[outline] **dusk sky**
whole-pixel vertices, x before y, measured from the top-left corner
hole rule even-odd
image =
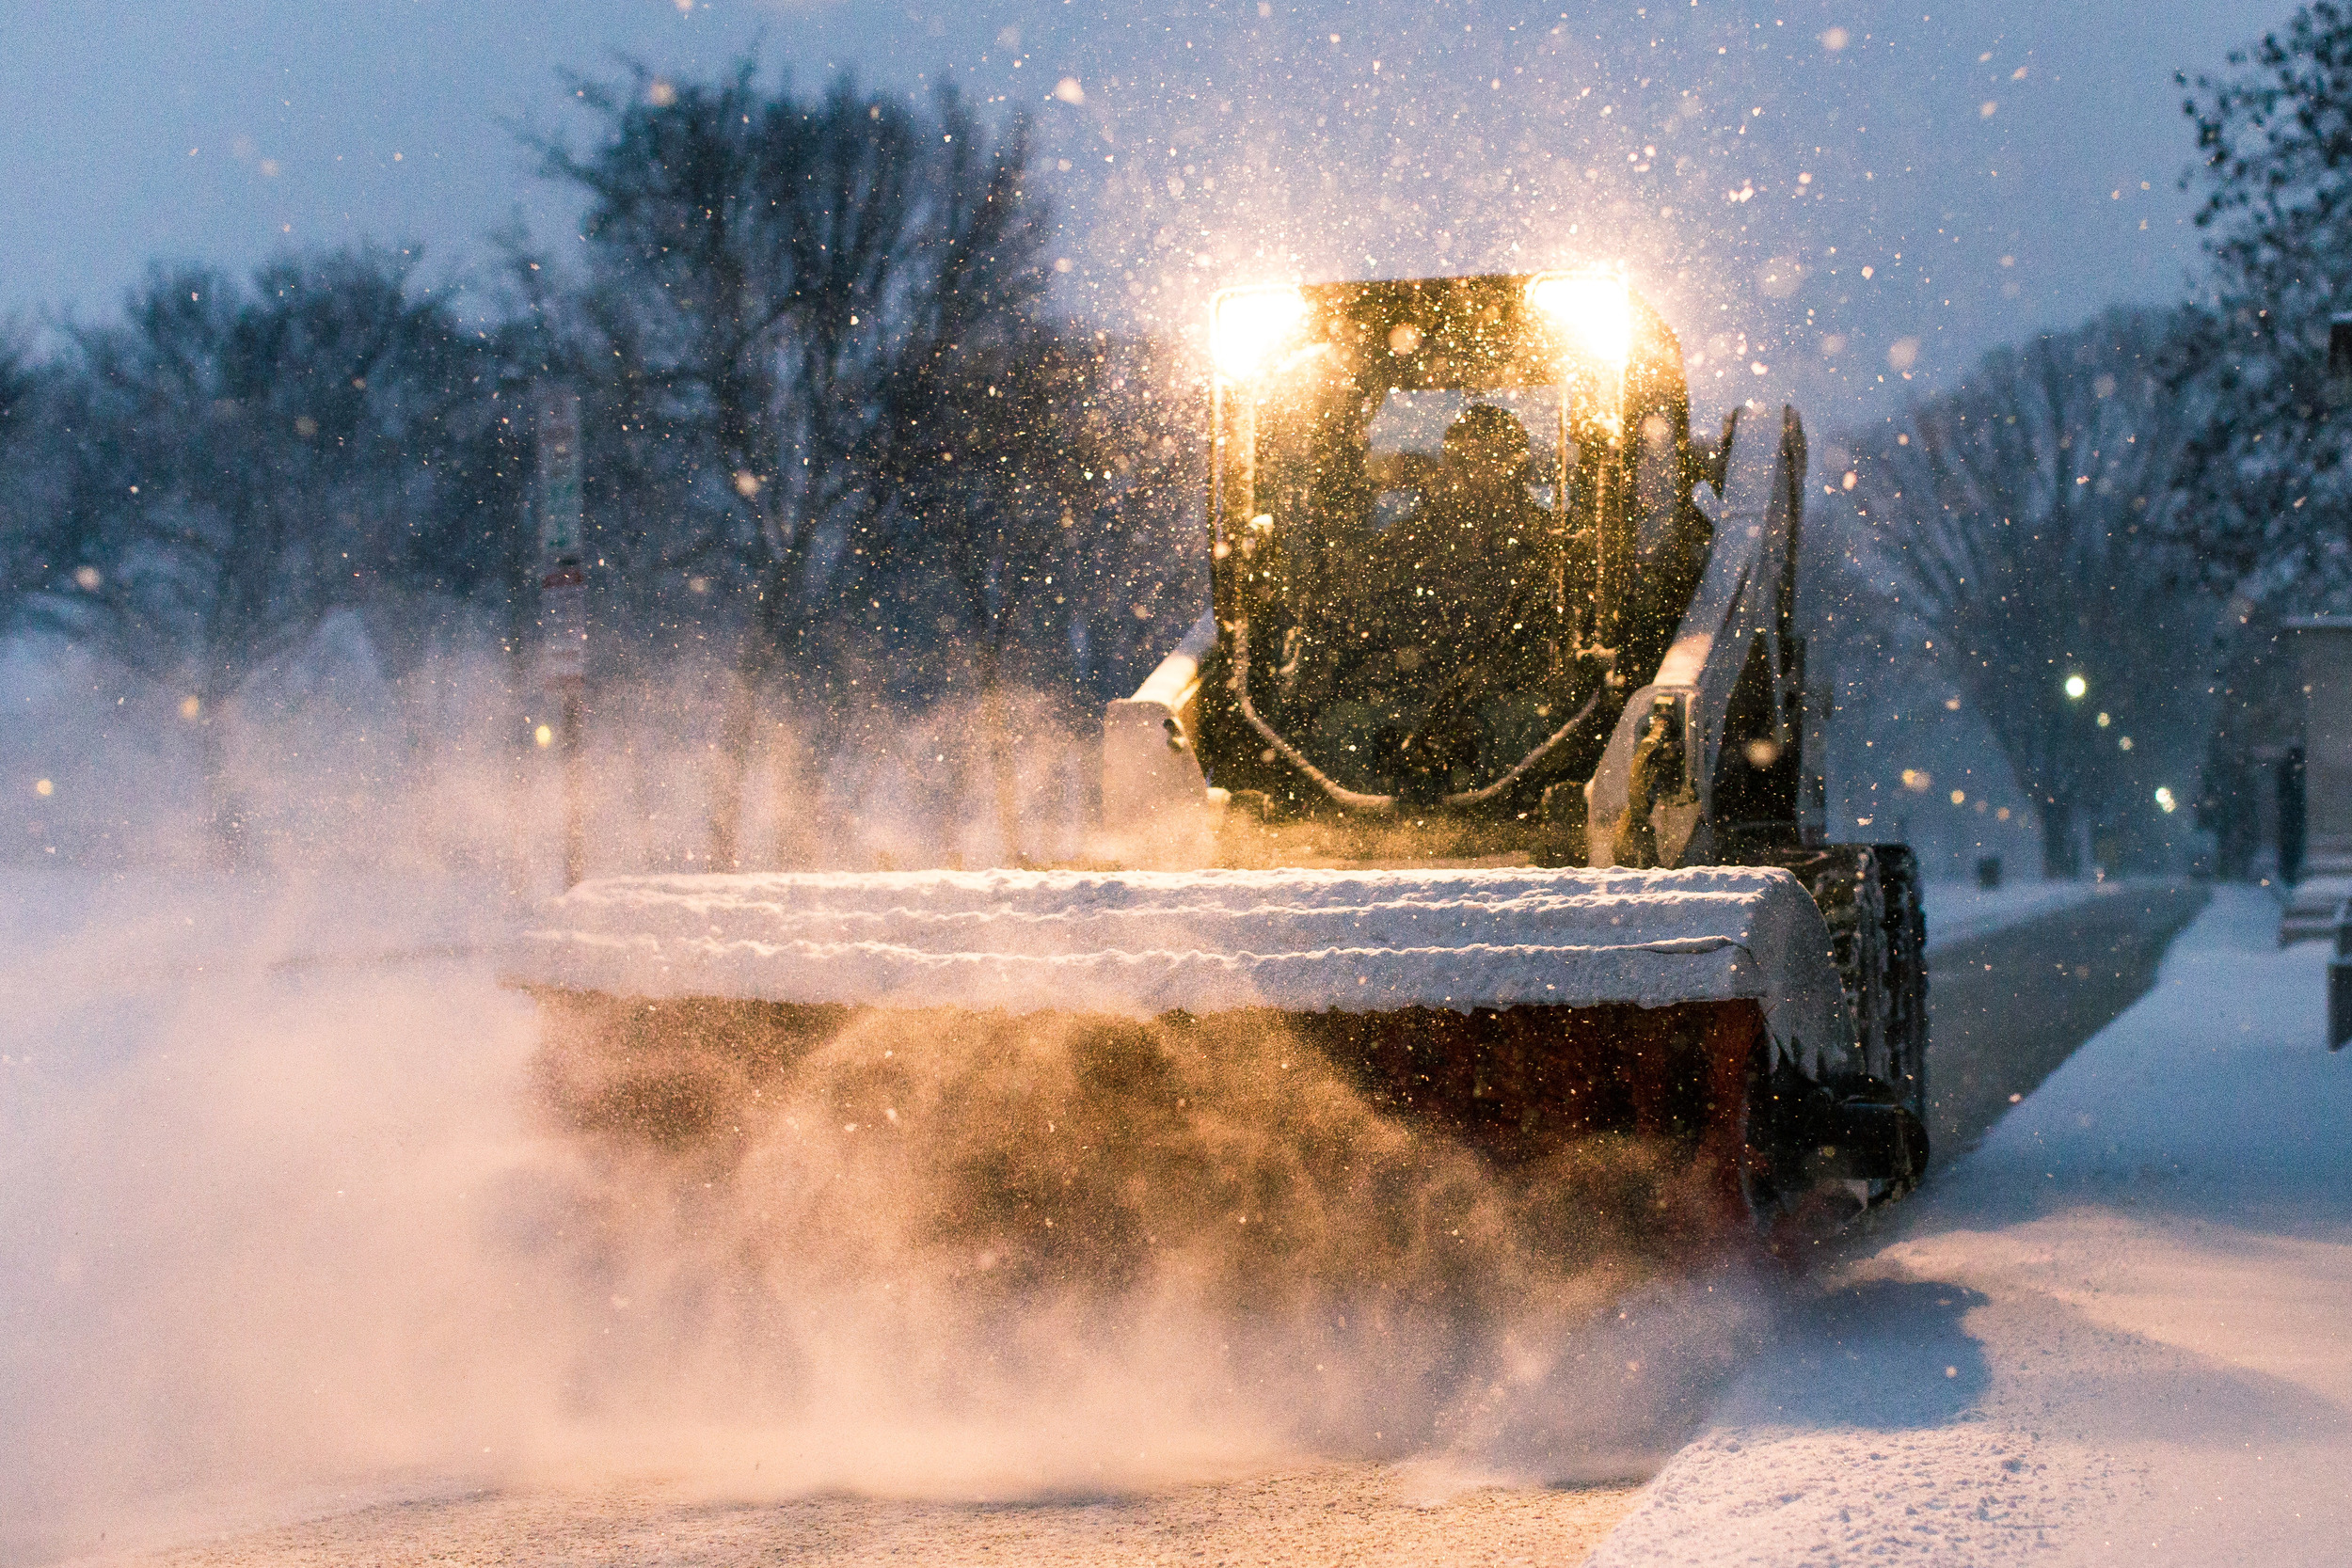
[[[2171,72],[2222,70],[2224,53],[2286,20],[2285,0],[2228,0],[2191,8],[2086,0],[2072,4],[1678,0],[1602,6],[1198,1],[1148,10],[1078,0],[961,5],[763,4],[756,0],[189,0],[169,8],[84,0],[0,0],[0,313],[30,322],[102,316],[157,258],[245,268],[279,249],[362,241],[424,248],[423,277],[488,305],[486,236],[519,218],[558,261],[574,239],[567,194],[538,179],[518,130],[583,136],[562,71],[618,77],[626,55],[668,77],[716,74],[755,50],[767,73],[812,90],[843,69],[874,87],[919,94],[948,75],[994,111],[1037,118],[1041,171],[1064,223],[1066,307],[1119,325],[1193,334],[1208,290],[1232,281],[1525,269],[1569,261],[1619,260],[1681,331],[1702,412],[1770,385],[1833,424],[1885,413],[2001,341],[2081,320],[2107,304],[2182,298],[2200,254],[2179,177],[2194,150]]]

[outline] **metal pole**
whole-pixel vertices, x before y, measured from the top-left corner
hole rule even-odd
[[[542,583],[543,683],[558,711],[555,742],[561,759],[564,886],[568,890],[584,875],[584,790],[581,736],[586,641],[584,555],[581,538],[580,422],[578,395],[558,385],[543,384],[535,395],[536,505],[544,575]]]
[[[584,877],[584,846],[581,724],[583,679],[574,678],[564,681],[560,696],[560,715],[564,800],[564,881],[567,891]]]
[[[2341,1051],[2352,1037],[2352,898],[2339,903],[2333,922],[2333,953],[2328,970],[2328,1041],[2330,1052]],[[2281,880],[2292,886],[2299,873],[2303,851],[2305,762],[2301,748],[2294,748],[2282,768],[2280,792],[2280,868]],[[2326,383],[2327,403],[2335,410],[2352,406],[2352,313],[2339,311],[2331,317]],[[2292,800],[2288,784],[2290,769],[2293,777]],[[2290,833],[2294,840],[2290,856]]]

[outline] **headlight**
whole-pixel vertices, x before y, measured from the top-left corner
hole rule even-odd
[[[1603,271],[1539,275],[1526,286],[1529,303],[1557,325],[1578,353],[1612,371],[1622,370],[1629,354],[1631,309],[1629,291],[1622,277]]]
[[[1295,337],[1306,313],[1306,300],[1298,289],[1281,284],[1227,290],[1217,295],[1213,306],[1212,355],[1218,372],[1229,379],[1242,379],[1260,369],[1274,354]]]

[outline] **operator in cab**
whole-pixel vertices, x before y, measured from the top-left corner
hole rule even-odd
[[[1378,539],[1373,554],[1372,586],[1384,610],[1392,650],[1418,647],[1431,667],[1442,667],[1467,652],[1465,640],[1476,640],[1491,649],[1504,613],[1536,567],[1538,543],[1546,515],[1528,492],[1530,439],[1519,420],[1502,407],[1478,403],[1456,418],[1442,439],[1442,461],[1427,478],[1423,504]]]
[[[1541,543],[1552,515],[1529,493],[1531,438],[1512,412],[1490,404],[1474,404],[1456,418],[1443,437],[1440,461],[1421,471],[1422,504],[1371,542],[1365,557],[1357,625],[1372,632],[1359,686],[1367,699],[1335,704],[1317,727],[1331,765],[1371,785],[1385,779],[1408,795],[1438,795],[1511,766],[1548,733],[1540,690],[1545,641],[1536,626],[1549,603]]]

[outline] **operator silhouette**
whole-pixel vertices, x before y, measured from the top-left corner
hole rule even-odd
[[[1371,782],[1386,780],[1410,796],[1436,795],[1514,762],[1545,733],[1539,636],[1533,626],[1546,598],[1539,582],[1540,543],[1551,515],[1529,494],[1530,439],[1522,423],[1504,408],[1481,403],[1465,409],[1446,431],[1439,462],[1419,459],[1413,471],[1422,504],[1370,543],[1356,623],[1371,634],[1353,678],[1360,694],[1329,705],[1316,727],[1321,750],[1339,772]]]
[[[1388,641],[1404,667],[1422,672],[1421,684],[1442,680],[1468,659],[1490,655],[1511,629],[1505,619],[1523,579],[1534,570],[1545,514],[1527,490],[1530,440],[1518,419],[1501,407],[1481,403],[1469,407],[1452,423],[1442,441],[1442,462],[1426,475],[1423,504],[1378,540],[1371,575],[1388,624]]]

